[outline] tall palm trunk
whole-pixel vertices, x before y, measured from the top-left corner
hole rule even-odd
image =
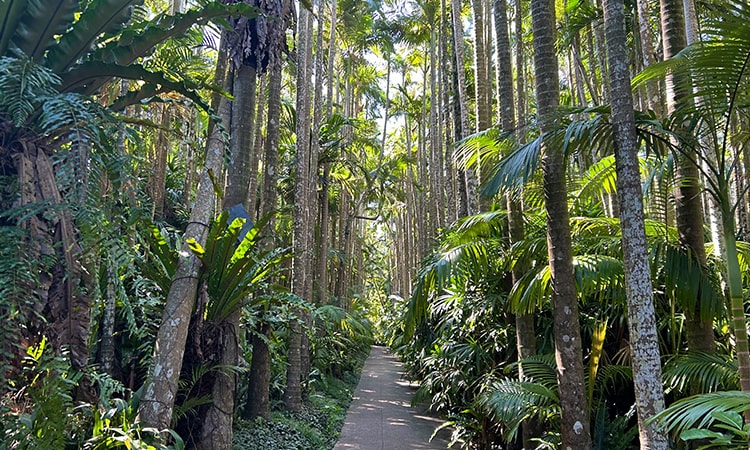
[[[247,211],[252,211],[249,200],[249,192],[252,178],[258,176],[253,170],[255,155],[253,151],[256,101],[257,70],[253,65],[241,64],[235,67],[232,92],[234,99],[232,103],[232,115],[230,125],[230,160],[227,172],[228,182],[223,207],[226,210],[238,204],[243,206]],[[215,371],[212,390],[212,400],[202,419],[200,440],[196,446],[198,449],[213,450],[230,450],[232,443],[232,431],[237,381],[236,374],[232,369]],[[239,335],[242,304],[240,302],[226,318],[216,325],[220,331],[218,337],[220,342],[217,360],[221,366],[230,368],[238,366],[240,356]]]
[[[310,149],[310,81],[312,38],[312,20],[311,13],[302,7],[299,14],[297,90],[297,117],[296,134],[297,138],[296,159],[295,206],[293,222],[293,249],[294,253],[292,275],[292,290],[294,294],[303,299],[307,300],[308,287],[311,282],[309,272],[311,256],[308,225],[310,226],[311,211],[309,187],[311,172]],[[290,332],[288,345],[287,382],[283,400],[290,411],[299,411],[302,407],[303,354],[303,330],[301,324],[295,320],[290,325]]]
[[[661,365],[649,261],[649,253],[645,230],[645,222],[638,155],[638,139],[636,134],[630,78],[623,0],[604,0],[604,15],[609,61],[608,67],[611,90],[611,117],[614,135],[618,194],[620,199],[620,217],[630,342],[641,449],[667,449],[667,436],[652,423],[647,423],[647,419],[664,410],[664,397],[661,379]]]
[[[506,0],[494,0],[494,11],[497,58],[497,76],[499,115],[499,123],[502,133],[513,133],[516,126],[513,87],[513,75],[512,71],[507,8]],[[519,361],[536,354],[536,338],[533,314],[518,313],[515,318],[518,355]],[[524,240],[524,220],[520,195],[516,194],[507,194],[508,212],[508,231],[511,244]],[[539,437],[541,431],[538,423],[534,420],[528,420],[523,424],[522,433],[525,448],[531,448],[533,438]],[[518,267],[512,272],[513,282],[518,282],[523,275],[525,269]],[[519,381],[527,381],[523,369],[523,364],[519,364]]]
[[[705,267],[706,261],[703,226],[704,220],[699,173],[695,150],[684,146],[676,158],[675,175],[678,181],[675,192],[676,224],[681,244],[690,250],[701,266]],[[668,59],[674,56],[687,45],[684,12],[682,2],[678,0],[660,0],[661,11],[664,57]],[[700,312],[700,302],[696,301],[696,308],[686,310],[686,331],[689,350],[711,352],[715,349],[712,318],[702,318]],[[687,101],[685,97],[686,91],[689,87],[686,78],[671,74],[667,79],[667,107],[670,114],[674,112],[681,103]]]
[[[438,91],[438,83],[437,69],[440,62],[436,51],[437,43],[437,31],[433,28],[430,34],[429,50],[430,66],[430,97],[429,120],[430,125],[429,132],[430,155],[429,160],[430,202],[431,227],[430,232],[432,238],[445,223],[445,206],[443,181],[444,179],[442,157],[442,142],[438,117],[440,99]]]
[[[656,56],[653,32],[651,25],[648,0],[637,0],[637,5],[639,25],[639,34],[642,63],[643,67],[648,67],[656,62]],[[656,117],[663,117],[663,111],[662,98],[660,93],[658,81],[649,81],[646,85],[646,97],[648,108],[654,111]]]
[[[553,294],[554,336],[557,365],[557,376],[561,406],[561,435],[563,448],[578,449],[587,449],[591,447],[590,428],[584,381],[578,302],[574,274],[563,154],[559,147],[542,144],[545,206],[547,217],[547,241]],[[550,0],[531,0],[531,11],[534,40],[534,57],[537,110],[541,133],[547,133],[555,127],[553,116],[559,104],[558,64],[555,49],[555,6]]]
[[[260,208],[260,217],[270,216],[266,225],[267,235],[263,242],[264,250],[270,250],[274,244],[273,238],[274,234],[275,222],[273,214],[276,208],[277,195],[278,165],[278,150],[280,131],[280,115],[282,71],[280,64],[270,68],[268,79],[268,99],[266,137],[264,153],[264,170],[262,193],[262,202]],[[270,395],[271,365],[270,350],[268,345],[271,329],[269,322],[262,321],[257,327],[251,338],[253,352],[252,357],[248,385],[248,403],[244,416],[250,420],[257,417],[270,418]]]
[[[461,14],[462,4],[460,0],[451,0],[452,30],[452,37],[454,53],[455,82],[457,119],[456,124],[456,136],[458,141],[469,135],[471,131],[469,122],[467,84],[466,75],[464,71],[465,59],[464,32]],[[458,173],[459,183],[459,197],[460,201],[459,216],[469,215],[477,211],[476,198],[476,178],[471,171],[460,169]]]

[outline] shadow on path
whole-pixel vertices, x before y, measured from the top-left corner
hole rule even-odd
[[[449,441],[450,432],[444,429],[430,441],[430,437],[442,421],[421,409],[409,406],[416,386],[401,378],[402,368],[396,357],[388,353],[384,347],[373,346],[364,366],[360,380],[354,395],[338,442],[333,450],[357,449],[367,450],[446,449]]]

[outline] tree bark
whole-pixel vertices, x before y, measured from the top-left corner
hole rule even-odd
[[[625,27],[624,5],[622,0],[604,0],[604,15],[609,59],[608,63],[611,92],[611,117],[615,147],[617,186],[620,203],[620,218],[630,343],[641,449],[666,450],[668,446],[666,434],[653,423],[647,423],[648,419],[664,409],[664,396],[661,378],[661,364],[649,260],[649,251],[646,237],[638,151],[638,139],[636,133]]]
[[[700,176],[694,149],[683,146],[676,157],[675,176],[678,181],[674,195],[676,212],[676,225],[678,230],[680,243],[689,249],[702,267],[706,267],[706,256],[704,242],[704,214],[701,196]],[[664,57],[668,59],[674,56],[687,45],[684,12],[681,0],[660,0],[661,10]],[[700,303],[696,301],[696,309],[686,311],[686,330],[688,347],[691,351],[714,352],[715,346],[712,320],[702,320],[700,313]],[[690,87],[686,78],[673,74],[667,77],[667,108],[670,115],[683,102],[687,101],[685,94]],[[681,124],[677,124],[676,129],[680,132]]]
[[[278,152],[280,132],[280,115],[282,74],[281,65],[271,67],[269,74],[266,137],[264,152],[264,170],[260,212],[259,218],[269,216],[266,226],[266,235],[261,242],[264,250],[271,250],[275,244],[275,213],[277,200],[278,164]],[[251,338],[253,351],[249,379],[248,403],[245,412],[245,418],[252,419],[257,417],[270,418],[270,389],[271,367],[270,351],[267,340],[270,336],[271,329],[270,324],[262,319]]]
[[[146,384],[139,408],[140,421],[144,426],[162,429],[170,427],[190,319],[198,288],[198,278],[201,262],[192,252],[181,252],[165,305],[155,345],[155,352],[149,378]],[[187,240],[192,239],[204,246],[209,225],[213,217],[216,199],[214,181],[221,175],[223,168],[224,145],[219,126],[214,126],[207,143],[207,152],[205,164],[187,228],[183,237],[183,248],[187,248]],[[229,123],[229,105],[227,101],[219,100],[219,113],[223,123]]]
[[[465,57],[464,32],[461,14],[461,0],[451,0],[452,27],[452,38],[453,42],[456,76],[457,112],[456,131],[457,140],[465,138],[471,131],[468,112],[468,104],[467,84],[465,70]],[[464,169],[458,170],[460,207],[458,216],[465,216],[477,212],[476,197],[476,178],[472,172]]]
[[[297,138],[296,159],[295,206],[293,221],[293,247],[292,288],[293,293],[304,300],[309,300],[306,296],[308,291],[310,259],[310,246],[308,228],[310,224],[310,195],[309,191],[311,171],[310,150],[310,95],[309,91],[312,41],[310,12],[303,8],[299,12],[297,91],[297,121],[296,134]],[[287,409],[294,412],[300,411],[302,407],[302,375],[303,362],[302,348],[303,342],[302,335],[303,331],[300,322],[304,320],[304,314],[298,310],[300,321],[292,320],[288,344],[287,381],[284,400]]]
[[[561,419],[562,449],[573,450],[591,448],[591,441],[588,409],[586,400],[577,295],[575,283],[570,232],[564,160],[562,149],[543,143],[542,148],[545,207],[547,216],[547,241],[553,294],[554,336],[557,365],[557,378],[562,412]],[[555,49],[555,6],[550,0],[531,0],[532,25],[534,37],[534,56],[537,111],[542,135],[555,128],[554,114],[559,104],[558,64]]]

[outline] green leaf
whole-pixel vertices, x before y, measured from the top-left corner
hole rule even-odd
[[[41,62],[45,52],[55,43],[55,36],[64,32],[74,20],[75,14],[78,9],[78,1],[74,0],[28,0],[28,7],[19,24],[13,39],[14,43],[27,55],[36,62]]]
[[[148,82],[144,90],[155,87],[152,91],[154,95],[161,92],[178,92],[193,101],[200,107],[207,111],[209,107],[196,91],[199,86],[190,86],[185,82],[175,81],[165,78],[162,73],[149,71],[137,64],[133,64],[126,66],[105,63],[97,61],[90,61],[78,65],[63,75],[61,91],[72,92],[78,92],[84,94],[93,94],[102,86],[111,79],[116,78],[144,81]],[[126,102],[116,102],[116,107],[122,107],[127,106]]]
[[[686,441],[700,439],[712,439],[713,443],[722,442],[731,443],[731,439],[730,439],[724,434],[709,430],[697,429],[691,429],[687,430],[680,434],[680,438]]]
[[[186,241],[191,251],[195,253],[199,258],[201,258],[205,255],[205,251],[203,247],[193,238],[188,238]]]
[[[58,73],[62,73],[74,65],[88,52],[92,50],[92,45],[103,33],[119,31],[122,25],[130,19],[133,5],[143,4],[143,0],[94,0],[83,12],[70,30],[62,36],[56,46],[51,49],[47,57],[47,65]]]
[[[0,22],[0,55],[6,55],[11,39],[16,32],[20,21],[23,15],[27,10],[28,0],[2,0],[0,3],[0,18],[3,18]]]

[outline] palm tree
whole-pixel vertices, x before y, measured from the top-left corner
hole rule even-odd
[[[454,54],[455,79],[456,90],[455,94],[456,112],[455,126],[457,141],[470,135],[469,112],[466,75],[464,70],[465,64],[465,48],[461,0],[451,0],[452,34],[451,32]],[[460,204],[458,215],[460,217],[476,212],[476,193],[475,178],[472,172],[461,169],[458,173],[459,179],[458,185]]]
[[[628,320],[634,382],[640,432],[640,448],[655,449],[667,449],[667,437],[654,424],[645,421],[665,408],[661,376],[661,364],[654,306],[651,273],[649,268],[639,164],[637,153],[638,145],[633,109],[624,14],[624,3],[619,0],[604,0],[604,15],[609,63],[610,96],[617,177],[617,189],[619,198],[626,294],[628,306]]]
[[[573,273],[572,256],[563,149],[542,143],[545,207],[547,215],[547,234],[550,270],[553,284],[553,298],[555,325],[554,334],[558,370],[557,374],[562,412],[561,429],[563,447],[587,449],[591,444],[588,409],[584,392],[584,381],[578,303]],[[537,110],[540,132],[544,134],[554,130],[554,115],[559,103],[558,65],[555,50],[555,11],[553,3],[545,0],[532,0],[531,5],[532,26],[534,37],[534,58]]]
[[[705,266],[706,262],[704,239],[704,217],[696,153],[688,145],[678,151],[675,176],[679,180],[675,194],[676,221],[680,232],[680,242],[693,254],[700,266]],[[664,56],[665,60],[673,57],[687,45],[683,5],[679,1],[661,0],[662,37]],[[689,345],[690,350],[712,352],[715,348],[712,321],[700,315],[700,303],[695,303],[696,307],[686,310],[686,329]],[[687,78],[676,74],[666,78],[667,94],[667,109],[670,114],[685,106],[687,91],[689,84]],[[688,130],[678,131],[679,135]],[[677,124],[677,130],[682,125]]]
[[[292,274],[292,289],[294,294],[303,299],[310,299],[308,294],[312,291],[311,254],[312,242],[309,228],[313,217],[311,210],[310,181],[314,169],[317,174],[317,157],[315,162],[311,161],[310,109],[311,105],[311,92],[309,91],[313,65],[312,56],[312,12],[302,8],[299,15],[299,47],[297,65],[297,80],[296,169],[295,192],[294,235],[293,245],[294,255]],[[284,403],[290,411],[299,412],[302,407],[302,389],[301,384],[306,377],[303,371],[304,366],[302,326],[303,314],[301,318],[291,324],[287,355],[288,360],[286,389],[284,393]]]
[[[230,161],[227,171],[228,184],[223,202],[224,209],[229,210],[237,205],[243,205],[246,211],[254,211],[255,191],[250,191],[253,179],[257,179],[257,158],[253,148],[257,73],[266,71],[271,66],[281,66],[281,55],[286,46],[286,30],[290,13],[284,9],[283,1],[262,3],[262,12],[270,18],[255,18],[239,17],[230,19],[233,30],[224,32],[233,72],[232,83],[233,98],[230,131]],[[229,449],[232,444],[232,426],[235,406],[236,374],[217,371],[212,388],[212,402],[203,416],[200,441],[196,447],[208,449]],[[216,338],[222,342],[220,353],[212,358],[222,366],[229,367],[237,366],[240,359],[240,321],[243,302],[238,302],[230,313],[214,326],[221,331]],[[245,2],[251,6],[256,6],[254,2]]]

